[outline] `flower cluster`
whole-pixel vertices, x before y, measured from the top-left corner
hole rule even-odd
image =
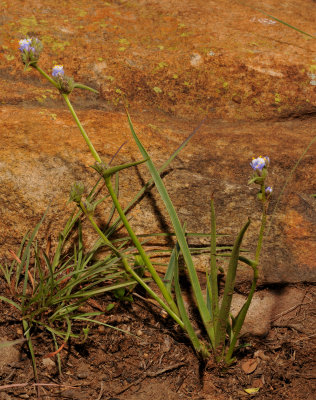
[[[60,91],[65,94],[70,94],[74,88],[75,83],[74,81],[71,77],[67,77],[64,72],[63,66],[61,65],[55,65],[52,70],[52,75],[55,81],[58,85]]]
[[[270,160],[268,156],[263,157],[261,156],[257,157],[259,158],[253,158],[252,162],[250,164],[253,169],[260,175],[260,173],[263,169],[264,168],[269,166],[270,162]]]
[[[19,41],[19,49],[21,52],[22,61],[25,65],[27,67],[31,65],[31,66],[36,64],[39,59],[43,46],[40,40],[36,38],[26,38]]]
[[[270,158],[267,156],[261,157],[263,156],[258,156],[260,157],[255,158],[251,161],[250,165],[254,171],[254,175],[253,176],[248,183],[255,183],[260,185],[261,189],[259,193],[258,194],[258,198],[263,201],[263,198],[268,199],[271,195],[273,190],[271,186],[269,186],[265,187],[264,183],[268,173],[267,170],[270,164]]]
[[[61,65],[55,65],[53,68],[52,72],[52,76],[55,77],[56,77],[60,75],[64,75],[64,73],[63,66]]]

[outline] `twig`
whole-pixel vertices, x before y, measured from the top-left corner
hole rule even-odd
[[[50,358],[56,355],[64,348],[65,344],[64,342],[56,351],[46,354],[43,358]]]
[[[313,302],[308,302],[304,303],[300,302],[302,303],[299,303],[293,306],[287,310],[283,311],[282,313],[278,314],[272,319],[271,318],[271,322],[273,322],[277,320],[287,314],[299,307],[301,307],[301,306],[310,304]]]
[[[178,368],[185,365],[185,363],[181,362],[183,363],[174,364],[167,367],[159,370],[155,372],[147,371],[149,372],[144,372],[142,376],[135,381],[128,385],[126,387],[115,393],[115,395],[118,395],[124,392],[130,388],[131,387],[137,385],[143,381],[146,377],[155,377],[160,375]]]
[[[104,383],[105,382],[101,381],[101,387],[99,395],[97,399],[95,400],[101,400],[104,390]]]
[[[301,341],[308,340],[311,338],[316,336],[316,334],[312,334],[312,335],[307,336],[303,338],[301,338],[293,342],[293,343],[297,343]]]
[[[32,386],[36,387],[43,386],[52,386],[56,387],[56,386],[60,387],[64,387],[75,388],[75,386],[66,385],[51,383],[34,383],[24,382],[26,383],[12,384],[8,385],[4,385],[0,386],[0,390],[9,389],[16,387],[24,387],[29,385]]]

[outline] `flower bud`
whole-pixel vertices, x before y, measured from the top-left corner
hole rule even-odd
[[[102,176],[104,176],[108,169],[108,165],[106,163],[102,161],[103,162],[98,162],[96,161],[92,167],[94,169]]]
[[[265,195],[267,199],[270,197],[273,191],[272,187],[269,186],[265,188]]]
[[[43,46],[40,40],[36,38],[32,37],[34,38],[26,38],[19,41],[19,49],[21,52],[22,61],[25,65],[26,67],[31,66],[36,64],[39,59]]]
[[[84,186],[85,185],[81,182],[75,182],[72,187],[71,190],[70,195],[70,199],[68,200],[76,202],[78,205],[80,202],[85,189]]]
[[[75,87],[75,83],[73,79],[74,78],[68,77],[64,74],[64,70],[62,65],[55,65],[52,70],[52,74],[53,78],[58,85],[60,91],[65,94],[70,94]]]
[[[96,203],[94,204],[90,203],[87,199],[85,202],[84,200],[84,205],[87,211],[87,213],[92,215],[94,213],[96,205]]]

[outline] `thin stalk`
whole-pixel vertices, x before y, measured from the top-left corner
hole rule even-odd
[[[31,356],[33,368],[35,382],[38,382],[38,376],[37,371],[36,360],[34,350],[32,343],[31,337],[29,331],[29,326],[27,321],[26,320],[22,320],[23,327],[24,331],[27,341]]]
[[[262,215],[261,224],[258,241],[255,256],[255,261],[257,265],[259,262],[260,254],[262,246],[264,233],[265,228],[266,224],[266,210],[267,206],[265,194],[265,184],[261,185],[262,201]]]
[[[165,205],[173,225],[176,235],[178,243],[182,252],[183,257],[188,270],[190,280],[199,311],[205,328],[210,338],[212,337],[213,333],[211,325],[211,317],[203,296],[197,274],[192,258],[187,242],[183,229],[175,209],[162,180],[159,173],[146,150],[140,141],[133,127],[129,114],[126,110],[130,128],[135,141],[144,159],[147,159],[147,166],[151,174],[156,185],[156,187]]]
[[[257,266],[253,266],[254,275],[250,291],[247,300],[240,311],[237,318],[236,317],[235,325],[233,328],[233,338],[230,343],[228,350],[225,356],[225,361],[228,365],[232,360],[232,355],[235,348],[240,331],[242,327],[252,299],[254,293],[257,285],[258,275],[258,270]]]
[[[224,345],[226,332],[227,324],[229,317],[230,310],[232,298],[234,291],[235,281],[238,264],[239,255],[240,247],[242,243],[243,237],[250,224],[250,218],[247,223],[243,227],[239,233],[235,241],[232,251],[227,272],[225,286],[221,306],[219,311],[217,325],[215,331],[215,348],[217,349]]]
[[[214,326],[216,326],[218,317],[219,310],[218,295],[218,284],[217,279],[218,271],[216,263],[216,220],[215,215],[214,202],[211,198],[211,218],[212,216],[211,225],[211,257],[210,255],[211,263],[211,287],[212,317]]]
[[[102,161],[89,138],[76,114],[75,110],[74,110],[67,94],[62,93],[63,98],[64,98],[67,105],[79,129],[91,152],[93,156],[96,161],[101,163]]]
[[[247,299],[245,303],[236,317],[235,324],[233,328],[233,338],[230,343],[228,350],[225,356],[225,362],[229,364],[232,360],[232,356],[239,334],[244,322],[247,313],[253,297],[257,285],[258,275],[258,267],[263,240],[264,232],[266,224],[266,211],[267,203],[265,193],[265,184],[261,185],[262,203],[262,212],[261,225],[258,240],[255,256],[255,262],[251,263],[254,273],[254,275],[250,291]]]
[[[280,200],[283,195],[284,191],[298,166],[305,155],[316,140],[316,136],[314,136],[297,161],[287,177],[279,195],[276,201],[276,203],[271,216],[270,219],[269,226],[267,232],[267,236],[268,238],[269,234],[276,211],[277,211]]]
[[[94,93],[99,94],[99,92],[98,91],[83,84],[77,83],[75,83],[74,87],[77,88],[88,90]]]
[[[181,317],[185,326],[185,329],[190,339],[193,346],[197,353],[202,355],[204,359],[208,359],[210,355],[203,343],[200,342],[194,329],[191,323],[186,309],[184,303],[180,286],[179,279],[179,272],[178,259],[177,248],[174,261],[174,281],[175,291],[177,302],[179,309]]]
[[[53,85],[58,89],[65,100],[66,103],[79,129],[89,148],[93,156],[97,162],[101,162],[101,159],[98,154],[89,138],[82,125],[76,114],[75,110],[74,110],[67,94],[61,92],[57,83],[57,82],[53,79],[44,71],[36,64],[32,66],[44,77]],[[76,82],[75,87],[89,90],[93,92],[98,93],[97,91],[87,86],[82,84],[77,83]]]
[[[182,329],[186,329],[183,323],[176,313],[161,300],[152,290],[129,265],[127,259],[121,254],[118,251],[100,229],[96,223],[93,217],[87,210],[85,206],[81,200],[79,206],[87,217],[95,230],[102,239],[106,245],[110,247],[113,252],[121,259],[123,264],[126,271],[133,276],[133,277],[161,306],[175,321],[177,323],[181,326]]]
[[[59,90],[58,84],[48,75],[36,64],[31,66],[33,66],[33,68],[34,68],[44,77]]]
[[[164,284],[157,272],[153,266],[148,256],[144,250],[140,242],[131,227],[121,207],[115,192],[112,186],[110,177],[106,177],[105,180],[106,185],[111,196],[113,202],[124,225],[133,242],[137,249],[145,264],[168,304],[175,314],[179,315],[178,308]]]

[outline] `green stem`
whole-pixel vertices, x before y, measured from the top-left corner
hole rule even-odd
[[[76,114],[75,110],[74,110],[67,94],[62,93],[63,98],[64,98],[67,105],[79,129],[91,152],[94,158],[97,162],[101,162],[101,159],[94,147],[83,127]]]
[[[267,206],[265,194],[265,184],[261,185],[262,201],[262,214],[261,225],[259,235],[258,242],[255,255],[255,261],[258,266],[263,240],[263,237],[266,224],[266,206]]]
[[[79,83],[75,83],[74,87],[77,88],[88,90],[94,93],[98,94],[99,92],[96,90],[85,85]]]
[[[225,361],[228,365],[232,360],[232,355],[239,336],[240,331],[242,327],[252,299],[254,293],[256,288],[258,277],[258,271],[257,266],[253,266],[254,274],[254,275],[250,291],[247,300],[243,306],[239,313],[233,329],[233,334],[234,334],[233,338],[230,343],[229,348],[225,356]]]
[[[212,312],[213,326],[216,326],[218,318],[219,309],[218,294],[218,269],[216,263],[216,221],[214,203],[213,199],[211,199],[211,257],[211,288]]]
[[[225,361],[228,365],[232,360],[232,356],[237,340],[245,319],[255,291],[259,274],[257,265],[258,267],[263,240],[264,232],[266,224],[266,210],[267,202],[265,194],[265,186],[264,184],[261,185],[262,203],[262,212],[261,225],[258,240],[255,256],[255,261],[253,267],[254,275],[250,291],[247,300],[241,309],[236,319],[234,328],[233,329],[233,333],[234,335],[227,352],[225,357]]]
[[[121,259],[125,269],[150,295],[151,297],[155,299],[168,314],[174,319],[177,324],[179,324],[182,329],[186,329],[185,328],[184,324],[175,312],[164,303],[153,291],[140,277],[130,266],[127,260],[112,244],[109,240],[100,229],[95,221],[93,217],[87,210],[83,202],[80,200],[79,206],[82,211],[86,215],[93,227],[104,242],[115,254],[115,255]]]
[[[215,331],[215,348],[218,349],[224,346],[226,334],[227,324],[229,317],[232,299],[234,291],[237,268],[238,268],[239,253],[243,238],[250,224],[250,218],[247,223],[243,227],[239,233],[236,239],[232,250],[228,268],[223,296],[221,306],[219,311],[217,325]]]
[[[157,272],[153,266],[148,256],[144,250],[140,242],[131,227],[121,207],[115,192],[112,186],[110,177],[106,177],[105,180],[106,185],[111,196],[114,204],[123,223],[129,235],[140,254],[145,264],[168,304],[175,314],[179,315],[178,308],[164,284]]]
[[[48,75],[47,75],[45,71],[44,71],[36,64],[31,66],[33,66],[33,68],[34,68],[44,77],[53,85],[59,90],[58,84]]]
[[[25,336],[26,336],[27,341],[31,356],[33,368],[35,382],[37,383],[38,381],[38,375],[37,371],[36,360],[34,350],[32,343],[31,337],[30,335],[28,322],[26,320],[22,320],[23,327]]]

